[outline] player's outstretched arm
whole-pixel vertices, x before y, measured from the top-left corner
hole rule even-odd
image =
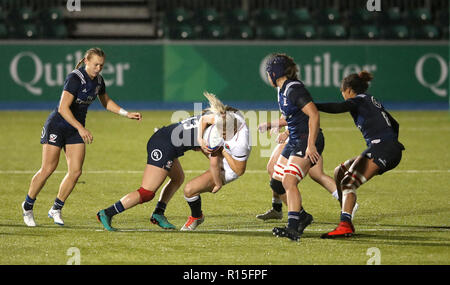
[[[103,107],[109,111],[131,119],[138,120],[140,121],[142,119],[142,115],[138,112],[128,112],[115,103],[107,94],[108,93],[103,93],[105,94],[99,95],[99,98]]]

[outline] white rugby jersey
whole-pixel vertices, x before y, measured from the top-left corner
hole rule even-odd
[[[246,161],[249,157],[251,150],[249,130],[243,118],[235,113],[234,114],[235,116],[240,123],[238,130],[234,136],[229,140],[224,141],[224,148],[227,153],[231,155],[233,159],[240,161]]]

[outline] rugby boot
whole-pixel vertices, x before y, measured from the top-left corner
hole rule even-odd
[[[321,235],[321,238],[325,239],[326,238],[333,238],[346,237],[350,237],[354,234],[355,230],[355,229],[351,222],[343,221],[341,221],[336,229],[332,231]]]
[[[260,214],[255,217],[259,219],[260,219],[264,221],[274,219],[282,219],[283,216],[282,211],[276,211],[275,209],[271,208],[271,209],[264,213],[265,214]]]
[[[29,227],[35,227],[36,225],[34,218],[33,210],[25,210],[24,207],[25,202],[23,202],[22,205],[23,217],[25,224]]]
[[[290,239],[290,240],[298,242],[300,239],[301,234],[297,231],[295,229],[289,228],[287,226],[285,227],[274,227],[272,231],[274,236],[281,237],[285,237]]]
[[[64,225],[64,221],[62,219],[61,210],[59,210],[51,208],[48,213],[48,217],[54,220],[54,223],[59,225],[62,226]]]
[[[97,218],[100,223],[102,223],[102,224],[106,230],[111,231],[117,231],[117,229],[111,226],[111,223],[112,217],[108,217],[110,216],[106,215],[105,210],[100,210],[97,214]]]
[[[166,217],[163,215],[153,213],[150,219],[150,220],[152,223],[157,225],[164,229],[176,229],[176,227],[168,221]]]
[[[303,219],[299,220],[298,232],[301,236],[302,235],[305,228],[313,222],[313,216],[311,214],[307,213]]]
[[[204,215],[200,216],[202,217],[196,218],[189,216],[188,220],[183,226],[180,230],[183,231],[192,231],[196,229],[202,222],[203,224],[204,219]]]

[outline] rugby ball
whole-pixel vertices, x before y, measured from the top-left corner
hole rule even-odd
[[[203,134],[203,138],[206,142],[208,149],[213,150],[215,150],[222,146],[224,141],[222,135],[218,130],[216,126],[213,124],[205,129]]]

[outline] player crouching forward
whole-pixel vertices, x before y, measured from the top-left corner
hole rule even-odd
[[[164,186],[161,192],[160,198],[150,219],[152,223],[156,224],[165,229],[175,229],[176,227],[168,221],[164,214],[167,205],[170,200],[179,187],[184,183],[184,172],[178,158],[184,155],[185,152],[191,150],[202,150],[197,141],[199,126],[203,115],[198,115],[159,129],[151,136],[147,144],[147,164],[143,176],[141,187],[137,190],[129,193],[114,204],[107,208],[100,210],[97,214],[98,219],[107,230],[112,231],[117,230],[111,226],[111,221],[114,216],[137,205],[151,201],[154,197],[156,192],[162,185],[168,176],[171,180]]]
[[[215,193],[220,190],[222,186],[235,180],[244,174],[251,149],[249,138],[249,131],[244,119],[239,111],[225,105],[221,102],[212,94],[205,94],[209,101],[211,114],[202,116],[197,139],[203,151],[210,155],[210,169],[190,181],[185,185],[184,192],[185,198],[191,210],[191,215],[181,229],[183,231],[191,231],[196,229],[204,221],[204,217],[201,207],[201,193],[208,192]],[[224,142],[223,147],[215,151],[211,151],[208,147],[202,135],[207,126],[213,124],[223,135]]]

